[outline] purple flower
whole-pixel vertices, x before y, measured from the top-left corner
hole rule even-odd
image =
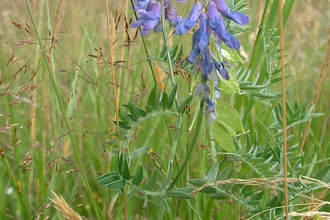
[[[222,41],[230,47],[230,48],[235,50],[240,48],[240,43],[233,35],[228,32],[227,32],[223,18],[219,15],[217,8],[214,2],[210,1],[208,5],[208,12],[209,24],[211,28],[220,40]]]
[[[213,59],[213,64],[216,70],[220,75],[223,78],[227,80],[229,80],[229,75],[226,69],[223,64],[222,62],[221,64],[215,59]]]
[[[164,5],[165,3],[165,19],[169,21],[171,26],[173,27],[177,27],[177,26],[181,20],[178,16],[175,8],[174,8],[169,2],[167,6],[165,1]]]
[[[208,123],[211,124],[212,124],[213,121],[218,117],[215,110],[215,104],[210,98],[210,97],[205,95],[204,98],[205,104],[206,102],[205,111]]]
[[[202,13],[200,19],[200,28],[195,31],[193,35],[193,47],[188,57],[188,62],[192,64],[194,64],[196,61],[197,56],[199,55],[200,51],[204,51],[208,44],[210,35],[208,31],[208,27],[206,14],[204,13]]]
[[[159,23],[161,14],[161,6],[159,1],[155,2],[157,3],[153,3],[149,2],[145,10],[140,8],[135,11],[141,15],[138,20],[131,25],[132,28],[135,28],[143,26],[143,30],[142,28],[141,33],[142,36],[146,36],[151,29],[154,29],[155,32],[159,32],[162,31],[161,26]]]
[[[136,9],[142,8],[145,8],[150,1],[151,0],[135,0],[136,4],[135,3]]]
[[[197,2],[192,9],[187,19],[183,19],[182,22],[180,22],[176,28],[176,34],[178,35],[182,35],[186,33],[193,28],[196,24],[198,20],[200,15],[203,8],[203,4],[201,2]]]
[[[196,85],[194,92],[195,97],[197,95],[207,96],[211,93],[210,92],[208,85],[202,83],[198,83],[200,84]]]
[[[208,48],[205,48],[205,50],[201,51],[202,67],[202,68],[204,79],[209,80],[210,80],[210,73],[212,72],[213,68],[213,66],[211,60],[211,56],[210,52]]]
[[[190,53],[187,59],[187,60],[190,64],[194,64],[196,61],[196,59],[200,52],[199,49],[195,48],[193,48]]]
[[[246,15],[238,12],[232,11],[230,10],[225,1],[226,0],[213,0],[213,1],[216,5],[218,10],[222,15],[231,20],[232,20],[238,24],[243,25],[245,25],[249,23],[250,21],[249,17]]]
[[[198,47],[200,50],[204,50],[207,46],[209,42],[209,39],[210,35],[208,31],[207,17],[205,13],[202,13],[200,17],[200,30],[198,38]]]

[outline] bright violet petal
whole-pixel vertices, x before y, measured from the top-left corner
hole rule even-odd
[[[132,28],[136,28],[144,25],[144,24],[146,20],[144,19],[140,19],[136,21],[137,22],[132,23],[130,27]]]
[[[179,19],[177,15],[176,9],[171,5],[170,5],[166,8],[165,9],[165,19],[169,20],[171,26],[173,27],[177,27],[178,23],[179,23]]]
[[[161,11],[160,4],[158,1],[157,3],[153,3],[150,11],[139,13],[144,18],[148,20],[158,20],[160,19]]]
[[[208,44],[210,35],[208,31],[207,18],[205,13],[202,13],[200,19],[200,28],[199,41],[198,46],[200,50],[204,50],[204,49]]]
[[[229,75],[223,64],[221,64],[216,60],[214,58],[213,63],[215,68],[222,78],[227,79],[225,80],[229,80]]]
[[[192,9],[187,19],[183,19],[182,22],[180,22],[176,28],[176,34],[178,35],[182,35],[186,33],[195,26],[198,20],[200,15],[203,8],[203,4],[201,2],[197,2]]]
[[[224,13],[224,16],[229,19],[232,20],[238,24],[243,25],[247,25],[250,21],[249,17],[245,14],[239,13],[241,12],[229,11],[229,13]]]
[[[213,1],[216,5],[216,6],[219,11],[219,12],[224,13],[228,11],[229,9],[225,1],[226,0],[213,0]]]
[[[200,52],[197,48],[193,48],[195,49],[192,49],[187,59],[187,60],[190,64],[194,64],[196,61],[196,59]]]
[[[202,65],[202,70],[204,75],[204,79],[209,80],[210,80],[210,73],[212,72],[213,68],[213,66],[211,62],[211,55],[207,47],[204,51],[201,51]]]
[[[151,30],[157,25],[159,21],[157,20],[149,20],[145,22],[144,27],[141,31],[141,35],[144,36],[146,36],[150,30]]]
[[[224,36],[225,37],[221,39],[226,43],[226,45],[229,47],[234,50],[236,50],[240,48],[240,43],[237,39],[237,38],[233,36],[233,35],[228,32],[226,32]]]

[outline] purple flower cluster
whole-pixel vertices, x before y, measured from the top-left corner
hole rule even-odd
[[[202,73],[202,77],[201,84],[197,85],[195,93],[202,96],[206,104],[205,110],[209,123],[215,120],[217,116],[215,110],[215,104],[210,95],[209,81],[213,78],[213,88],[215,96],[214,99],[220,96],[216,88],[219,80],[219,76],[225,80],[229,80],[229,75],[225,67],[224,63],[218,60],[214,54],[221,54],[221,43],[225,44],[231,49],[236,50],[240,48],[240,42],[230,33],[226,30],[225,18],[231,20],[240,25],[244,25],[248,24],[250,20],[248,16],[239,12],[233,11],[230,9],[224,0],[209,0],[206,6],[201,2],[197,2],[192,8],[188,17],[179,17],[176,10],[169,0],[162,0],[165,14],[165,19],[169,21],[170,25],[175,28],[176,35],[183,35],[187,33],[195,27],[199,23],[198,28],[193,32],[192,48],[187,60],[191,64],[195,65],[196,69],[200,69]],[[151,29],[155,32],[161,32],[162,28],[160,20],[161,14],[161,0],[135,0],[134,8],[140,16],[138,20],[130,26],[134,28],[143,27],[140,34],[145,37]],[[209,47],[211,36],[220,51],[213,51]],[[176,0],[182,4],[185,0]]]

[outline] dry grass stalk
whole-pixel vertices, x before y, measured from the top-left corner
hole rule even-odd
[[[278,177],[280,178],[262,178],[240,179],[234,178],[221,181],[216,181],[212,183],[207,183],[198,188],[191,192],[191,194],[194,194],[202,190],[207,187],[212,187],[229,184],[239,184],[249,186],[254,186],[272,189],[280,189],[276,187],[283,183],[283,177]],[[306,185],[315,184],[322,187],[329,189],[330,189],[330,184],[321,181],[316,179],[311,178],[306,176],[302,176],[301,178],[288,178],[287,181],[289,183],[298,183],[298,182],[302,183]]]
[[[60,211],[64,218],[68,220],[83,220],[83,218],[69,206],[63,198],[63,197],[58,195],[54,192],[52,190],[52,193],[54,197],[53,199],[49,199],[53,202],[55,208]]]
[[[323,220],[328,219],[330,219],[330,213],[325,212],[313,211],[308,211],[310,212],[305,212],[301,213],[293,212],[289,213],[288,215],[292,217],[309,217],[309,218],[313,217],[317,217],[317,219],[325,219]]]
[[[114,214],[113,215],[115,206],[118,196],[119,196],[119,193],[114,194],[116,195],[111,199],[111,202],[108,208],[108,219],[111,220],[115,219]]]
[[[326,78],[327,73],[329,68],[330,62],[330,26],[328,29],[328,40],[326,56],[324,60],[320,76],[317,86],[313,101],[313,104],[316,105],[320,97],[322,89],[322,87]],[[304,134],[301,146],[300,152],[303,152],[304,146],[306,142],[307,136],[308,136],[311,124],[311,120],[307,125],[307,127]],[[314,105],[313,111],[310,113],[312,114],[316,111],[316,107]]]
[[[56,9],[55,25],[52,38],[51,44],[50,51],[53,51],[55,48],[55,44],[56,44],[58,40],[58,36],[57,36],[60,29],[60,25],[63,17],[64,17],[64,11],[60,13],[61,7],[62,9],[63,0],[60,0],[58,6],[57,11]]]

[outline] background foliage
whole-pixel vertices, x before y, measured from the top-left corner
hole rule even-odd
[[[206,123],[201,126],[196,148],[191,148],[196,127],[195,112],[199,109],[198,100],[189,98],[192,90],[189,79],[192,71],[184,61],[190,50],[190,36],[178,38],[170,34],[174,30],[167,27],[168,48],[164,47],[162,34],[150,34],[144,40],[148,50],[147,56],[141,38],[136,30],[129,28],[129,24],[135,19],[128,3],[116,5],[116,1],[110,1],[111,33],[114,62],[110,62],[105,1],[83,1],[80,5],[73,1],[32,1],[30,14],[27,5],[11,1],[2,2],[0,33],[0,136],[1,168],[6,171],[0,173],[0,219],[58,219],[61,214],[51,206],[52,190],[63,196],[70,206],[81,215],[93,219],[123,219],[126,214],[134,219],[150,218],[169,219],[275,219],[283,217],[283,187],[281,179],[283,173],[282,134],[283,130],[280,99],[279,42],[277,1],[248,1],[251,28],[238,37],[243,46],[239,52],[245,62],[231,67],[238,80],[242,94],[222,94],[219,110],[220,119],[231,124],[232,129],[219,124],[213,128],[219,135],[224,129],[235,136],[232,147],[236,149],[236,154],[227,154],[207,136],[210,131]],[[329,158],[328,109],[329,87],[323,86],[319,102],[312,104],[327,47],[327,22],[330,17],[330,2],[306,0],[303,5],[299,2],[287,1],[283,9],[285,18],[285,44],[287,84],[287,114],[289,181],[289,210],[293,219],[306,215],[312,211],[328,212]],[[115,101],[119,101],[121,126],[121,146],[125,153],[119,153],[115,126]],[[309,135],[302,148],[303,138],[308,122],[312,122]],[[230,0],[230,4],[242,9],[245,1]],[[119,100],[114,100],[113,85],[119,89]],[[186,169],[181,168],[190,149],[191,153]],[[111,64],[115,69],[116,83],[111,78]],[[174,73],[174,81],[170,76],[169,61]],[[239,116],[243,123],[228,120]],[[318,218],[326,217],[326,213],[315,213]],[[191,5],[180,9],[184,15]],[[150,62],[156,77],[151,76]],[[330,80],[326,75],[324,86]],[[237,33],[243,30],[232,28]],[[225,137],[220,135],[213,138]]]

